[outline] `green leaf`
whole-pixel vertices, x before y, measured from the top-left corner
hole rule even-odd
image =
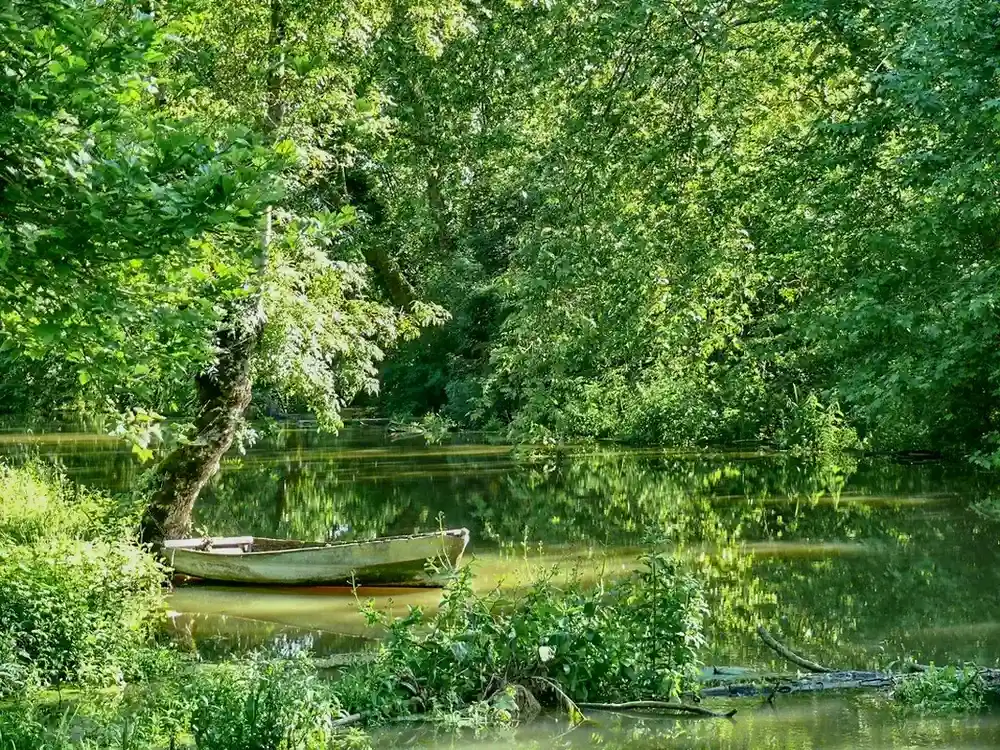
[[[274,152],[278,155],[284,157],[293,157],[296,153],[296,146],[293,140],[288,139],[284,139],[274,144]]]

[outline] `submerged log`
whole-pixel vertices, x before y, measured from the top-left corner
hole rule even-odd
[[[905,672],[850,670],[834,670],[799,655],[773,638],[765,628],[758,626],[758,634],[763,642],[790,662],[807,670],[812,674],[794,676],[757,673],[739,668],[725,668],[705,670],[704,680],[713,682],[728,679],[725,684],[713,685],[698,690],[697,697],[720,697],[737,698],[763,696],[771,700],[777,694],[810,693],[833,690],[856,690],[861,689],[892,690],[905,681],[928,671],[933,667],[910,662],[904,665]],[[977,668],[977,674],[989,689],[1000,692],[1000,668]],[[747,681],[739,682],[740,677],[745,677]]]
[[[577,704],[580,708],[604,711],[647,710],[675,712],[691,714],[708,718],[732,718],[738,712],[734,709],[726,712],[716,712],[700,706],[673,702],[649,700],[642,700],[622,703],[591,703],[587,702]]]
[[[773,680],[769,682],[729,684],[704,688],[700,690],[701,697],[743,697],[766,696],[776,694],[808,693],[831,690],[870,689],[892,689],[904,676],[891,673],[872,671],[848,671],[829,672],[792,679]]]

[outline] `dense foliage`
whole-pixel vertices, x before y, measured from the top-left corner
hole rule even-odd
[[[523,592],[512,595],[497,589],[480,596],[472,591],[470,568],[463,568],[445,592],[439,609],[430,617],[417,608],[405,616],[391,621],[369,607],[368,618],[389,628],[376,661],[349,674],[341,681],[342,701],[352,710],[389,718],[414,705],[425,711],[449,713],[502,694],[509,685],[528,689],[558,706],[567,697],[573,701],[615,701],[659,697],[663,699],[675,698],[690,685],[699,647],[705,606],[697,582],[678,572],[673,562],[653,555],[640,572],[596,588],[573,582],[562,588],[542,579]]]
[[[4,351],[0,396],[6,409],[61,408],[78,404],[92,408],[149,406],[170,401],[190,370],[212,361],[212,342],[204,333],[217,323],[225,297],[240,294],[240,238],[253,229],[255,211],[278,190],[270,168],[278,163],[246,128],[217,136],[191,118],[175,119],[160,110],[151,66],[164,57],[162,32],[149,17],[137,13],[139,5],[126,2],[17,2],[8,4],[0,21],[2,76],[0,80],[0,150],[4,161],[0,191],[0,268],[0,318]]]
[[[312,409],[333,426],[344,403],[374,390],[383,348],[426,323],[452,315],[447,325],[405,345],[384,367],[390,414],[441,412],[454,422],[509,427],[520,437],[587,435],[670,443],[750,439],[817,448],[855,446],[857,434],[878,449],[927,448],[962,451],[989,465],[997,438],[996,186],[992,173],[997,140],[996,2],[799,0],[657,3],[640,0],[457,3],[178,2],[161,4],[15,1],[3,16],[0,215],[0,409],[190,410],[195,375],[209,371],[228,330],[266,320],[253,368],[262,405]]]
[[[5,463],[0,464],[0,544],[29,544],[58,536],[81,540],[93,540],[109,534],[109,526],[119,527],[114,518],[119,515],[117,506],[107,495],[81,487],[70,482],[56,470],[38,462],[29,462],[16,468]]]
[[[0,185],[0,408],[7,411],[147,413],[154,410],[190,413],[196,406],[195,376],[212,374],[232,341],[253,332],[253,372],[264,395],[309,407],[329,424],[336,424],[340,408],[359,392],[377,389],[375,366],[387,345],[440,315],[433,305],[390,307],[373,298],[362,254],[345,246],[344,232],[356,213],[331,181],[371,125],[371,107],[340,62],[367,54],[370,34],[392,19],[377,8],[346,9],[274,2],[278,15],[268,24],[268,3],[168,3],[169,14],[153,15],[150,4],[129,0],[15,1],[2,14],[0,32],[0,153],[3,163]],[[438,15],[428,6],[423,22],[431,34]],[[245,59],[263,50],[264,58],[250,66]],[[138,433],[149,426],[131,421]]]
[[[955,448],[990,453],[996,397],[995,188],[991,170],[997,141],[995,3],[963,2],[870,3],[833,0],[761,3],[594,2],[491,7],[476,18],[479,33],[452,43],[436,64],[404,68],[411,90],[426,103],[399,107],[400,138],[388,157],[394,181],[384,189],[425,289],[455,314],[450,328],[408,347],[386,372],[391,403],[401,410],[441,409],[458,421],[511,423],[519,435],[586,434],[659,442],[771,439],[781,443],[823,432],[822,425],[852,425],[876,448]]]
[[[146,644],[160,622],[162,574],[155,562],[138,548],[119,543],[48,540],[32,546],[0,549],[0,631],[16,674],[24,675],[5,686],[0,678],[0,691],[5,692],[24,688],[24,676],[46,686],[68,683],[112,684],[135,674],[133,664],[137,651]]]
[[[139,655],[162,622],[164,573],[154,559],[131,541],[128,525],[117,517],[112,501],[95,493],[77,490],[53,471],[34,466],[15,469],[0,466],[0,696],[61,684],[115,685],[136,675]]]

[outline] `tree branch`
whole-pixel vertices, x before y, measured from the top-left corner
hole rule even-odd
[[[797,654],[779,642],[762,626],[758,626],[757,631],[761,639],[765,644],[787,660],[811,672],[820,673],[831,673],[837,670],[830,669]]]

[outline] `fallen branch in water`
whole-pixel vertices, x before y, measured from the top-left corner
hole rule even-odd
[[[759,683],[748,683],[730,684],[705,688],[700,691],[701,697],[742,697],[767,696],[831,690],[862,689],[890,689],[906,676],[897,674],[871,671],[839,671],[814,674],[799,678],[783,679],[776,682],[772,680]]]
[[[810,674],[798,677],[761,674],[749,681],[723,684],[703,688],[697,693],[701,697],[717,697],[740,698],[761,696],[773,701],[774,696],[796,693],[810,693],[834,690],[856,690],[863,689],[892,691],[908,680],[919,677],[920,671],[909,671],[903,672],[844,670]],[[987,688],[1000,693],[1000,668],[977,668],[976,673]]]
[[[758,626],[757,631],[761,639],[765,644],[787,660],[811,672],[818,673],[834,673],[836,670],[826,667],[804,657],[800,656],[779,642],[762,626]]]
[[[350,714],[329,724],[333,728],[337,728],[349,726],[360,722],[363,718],[362,714]]]
[[[643,700],[621,703],[582,703],[576,704],[581,708],[605,711],[636,710],[641,709],[664,710],[675,711],[713,718],[731,718],[738,712],[734,709],[724,713],[717,712],[698,706],[686,704],[660,701]]]

